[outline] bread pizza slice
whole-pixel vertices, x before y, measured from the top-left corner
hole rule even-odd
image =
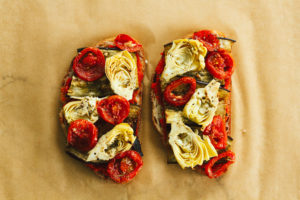
[[[175,40],[169,43],[164,45],[164,50],[155,71],[152,81],[151,90],[152,110],[153,122],[162,139],[168,151],[168,163],[177,163],[183,168],[190,168],[200,172],[204,170],[207,176],[211,178],[216,178],[223,174],[227,169],[235,160],[235,155],[231,150],[231,79],[234,69],[234,63],[231,54],[232,45],[235,41],[225,37],[224,33],[208,30],[201,30],[184,38]]]
[[[138,133],[141,115],[142,97],[142,88],[143,74],[145,67],[145,58],[142,45],[137,41],[124,33],[119,35],[99,42],[94,47],[81,48],[77,50],[77,55],[73,60],[67,74],[64,79],[61,89],[61,96],[62,108],[59,115],[62,126],[65,132],[66,144],[66,152],[73,157],[79,160],[88,167],[94,171],[97,175],[110,178],[117,183],[125,183],[133,179],[143,165],[141,148]]]

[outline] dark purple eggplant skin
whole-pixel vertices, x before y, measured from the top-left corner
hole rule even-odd
[[[210,83],[202,81],[198,80],[195,81],[199,84],[207,85]],[[230,90],[226,89],[223,87],[225,85],[220,85],[220,89],[224,90],[228,92],[230,92]],[[183,76],[179,75],[178,77],[185,77],[187,76]]]
[[[205,85],[208,85],[209,83],[197,80],[196,81],[197,83]],[[222,86],[221,84],[220,89],[224,90],[228,92],[230,92],[230,90],[226,89],[223,87]]]
[[[139,140],[137,137],[135,141],[134,142],[134,143],[132,147],[132,150],[134,150],[140,154],[142,157],[143,155],[143,153],[141,149],[141,145]]]
[[[236,42],[236,40],[224,37],[216,37],[219,39],[228,40],[232,42]]]
[[[98,49],[109,50],[121,50],[117,47],[97,47]],[[84,49],[88,47],[86,47],[81,47],[83,48],[78,48],[77,51],[78,54],[80,52]]]
[[[164,44],[164,47],[171,45],[173,42],[168,42],[170,43]]]
[[[227,136],[230,141],[233,141],[234,140],[231,136]]]
[[[236,41],[236,40],[224,37],[217,37],[218,39],[227,40],[228,40],[235,43]],[[173,42],[168,42],[170,43],[164,44],[164,47],[171,45]]]

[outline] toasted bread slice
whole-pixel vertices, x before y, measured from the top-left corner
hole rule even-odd
[[[230,143],[231,139],[231,78],[224,80],[216,78],[211,72],[207,70],[205,63],[202,70],[189,70],[182,72],[175,71],[183,65],[173,68],[164,74],[166,65],[171,66],[171,61],[166,59],[177,58],[174,49],[176,49],[176,44],[182,42],[187,44],[184,45],[190,45],[190,41],[191,41],[202,47],[206,47],[203,40],[195,38],[194,34],[190,34],[183,38],[166,44],[165,44],[161,59],[152,78],[151,94],[152,110],[152,121],[168,151],[168,163],[176,163],[180,162],[178,156],[176,157],[174,150],[174,145],[170,144],[171,139],[170,135],[173,125],[169,120],[177,120],[182,122],[202,139],[204,138],[203,134],[204,130],[208,125],[207,124],[195,123],[196,116],[193,118],[186,117],[190,114],[188,113],[183,114],[187,103],[182,106],[171,105],[166,100],[164,94],[166,87],[175,81],[180,79],[183,77],[192,77],[197,81],[196,88],[205,88],[209,83],[213,81],[217,82],[220,86],[217,93],[218,103],[212,116],[221,116],[225,125],[226,134],[229,138],[227,141],[226,148],[218,149],[214,150],[219,154],[232,148]],[[208,31],[217,39],[218,47],[213,51],[224,51],[228,54],[230,54],[234,40],[225,37],[223,33],[215,31]],[[206,159],[203,163],[195,165],[188,165],[180,164],[182,168],[189,167],[196,169],[201,168],[203,169],[205,165],[203,164],[208,162],[212,159]],[[171,74],[174,73],[178,73],[166,81],[162,76]],[[176,95],[184,96],[184,92],[177,91]],[[207,53],[203,53],[203,59],[207,60]],[[201,43],[200,45],[192,40],[196,40]],[[209,122],[210,125],[212,123],[212,119]],[[177,117],[169,116],[172,114]],[[169,52],[171,48],[173,52]],[[217,157],[215,155],[210,158]],[[186,91],[189,88],[185,88]],[[180,148],[185,148],[181,146]]]
[[[107,72],[97,80],[91,81],[82,80],[73,69],[74,59],[72,61],[68,71],[64,78],[61,88],[61,101],[62,107],[59,116],[60,121],[67,140],[66,145],[66,152],[70,155],[83,163],[93,170],[98,175],[102,177],[112,177],[112,175],[107,172],[107,165],[117,156],[117,152],[108,159],[100,156],[97,157],[90,155],[90,152],[95,152],[95,154],[102,150],[94,150],[97,146],[101,146],[100,142],[107,134],[112,132],[117,127],[120,122],[113,124],[109,123],[97,110],[97,103],[112,96],[119,96],[130,105],[128,114],[121,124],[126,124],[133,132],[132,141],[127,141],[127,145],[126,149],[116,150],[116,152],[133,151],[137,152],[142,157],[142,153],[140,143],[138,136],[139,127],[141,123],[141,111],[142,101],[143,83],[142,81],[146,63],[144,51],[140,43],[132,38],[140,47],[139,49],[132,50],[128,49],[125,42],[124,49],[119,48],[115,43],[116,36],[98,42],[94,47],[100,50],[106,59],[118,59],[117,55],[124,53],[131,60],[130,66],[133,71],[132,76],[126,77],[131,82],[134,76],[134,88],[130,88],[131,92],[133,93],[132,98],[124,97],[122,91],[112,88],[112,83],[113,79],[110,80],[107,76]],[[87,152],[83,152],[79,150],[73,145],[70,144],[67,138],[71,121],[75,121],[79,118],[86,119],[94,124],[98,131],[97,144],[94,148]],[[79,115],[70,120],[70,117],[66,118],[68,111],[65,107],[75,102],[83,101],[84,97],[88,103],[88,115],[93,115],[93,119],[88,118],[85,116],[80,116],[76,110],[75,113]],[[118,142],[125,142],[116,136],[112,144],[107,144],[107,149],[104,151],[110,151],[110,149],[117,149],[116,145],[122,145]],[[116,180],[112,178],[116,182],[126,182],[131,181],[128,179]],[[81,48],[77,50],[79,56],[81,51],[86,48]],[[94,104],[90,103],[89,100],[93,101]],[[107,63],[105,63],[105,68],[107,67]],[[114,71],[109,73],[115,73]]]

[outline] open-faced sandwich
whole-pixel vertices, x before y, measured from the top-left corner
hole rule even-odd
[[[190,35],[183,39],[177,39],[170,43],[164,45],[164,49],[161,59],[156,67],[151,86],[152,88],[151,93],[153,122],[168,150],[168,163],[177,163],[183,168],[192,168],[199,172],[204,171],[209,178],[216,178],[223,174],[227,169],[235,160],[235,155],[231,150],[231,141],[233,140],[231,136],[231,76],[234,70],[234,63],[231,54],[232,45],[235,41],[226,37],[223,33],[207,30],[202,30]]]
[[[65,76],[61,90],[61,96],[62,108],[59,115],[62,126],[65,132],[66,142],[66,152],[83,163],[98,175],[104,177],[109,177],[114,181],[120,183],[124,183],[132,180],[139,171],[143,165],[141,148],[138,136],[141,114],[143,73],[145,66],[145,59],[142,45],[128,35],[121,34],[116,37],[107,39],[98,43],[93,47],[81,48],[77,50],[78,54],[73,60],[66,76]]]

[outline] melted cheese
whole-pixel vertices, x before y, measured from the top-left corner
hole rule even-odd
[[[171,123],[171,131],[169,135],[169,143],[171,146],[176,159],[178,163],[183,169],[187,167],[193,168],[197,165],[202,165],[204,161],[208,161],[210,158],[218,155],[217,152],[211,143],[208,137],[204,136],[204,140],[196,133],[189,127],[184,124],[182,120]]]
[[[221,84],[213,80],[204,88],[198,88],[192,96],[188,103],[185,106],[183,110],[183,116],[196,123],[200,125],[202,125],[202,129],[203,131],[205,127],[212,122],[216,110],[219,102],[217,94],[218,94],[218,90],[220,85]]]
[[[105,67],[105,71],[106,75],[110,82],[112,88],[114,92],[115,93],[121,96],[122,96],[128,100],[132,99],[133,92],[137,87],[138,89],[138,84],[137,65],[135,60],[129,52],[125,50],[110,57],[106,59]]]
[[[83,98],[79,98],[82,100],[76,101],[72,101],[66,104],[63,108],[65,118],[69,124],[70,123],[78,119],[84,119],[94,123],[98,120],[98,115],[96,107],[96,101],[100,99],[98,98],[89,97],[85,97]]]
[[[207,50],[203,45],[202,43],[197,40],[187,39],[174,40],[172,46],[168,52],[165,59],[166,59],[166,64],[163,72],[161,76],[162,83],[167,83],[172,78],[178,75],[180,75],[190,71],[199,71],[205,67],[205,63],[204,58],[206,56]]]
[[[132,146],[136,138],[136,136],[134,136],[134,132],[130,125],[126,123],[121,123],[117,125],[111,130],[102,136],[101,136],[96,145],[93,149],[88,152],[88,156],[87,161],[104,160],[109,160],[115,157],[118,153],[129,150]]]

